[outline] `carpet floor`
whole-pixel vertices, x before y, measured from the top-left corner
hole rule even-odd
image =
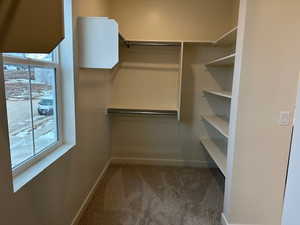
[[[217,169],[164,167],[150,166],[111,166],[107,171],[80,222],[80,225],[220,225],[220,219],[223,206],[224,179]]]

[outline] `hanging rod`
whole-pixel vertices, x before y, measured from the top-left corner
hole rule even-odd
[[[129,48],[131,46],[181,46],[181,43],[177,42],[173,42],[153,41],[145,41],[131,40],[127,40],[123,37],[121,33],[119,33],[119,39]]]
[[[134,109],[130,109],[112,108],[107,108],[107,113],[110,114],[128,115],[138,115],[155,116],[177,116],[177,111],[175,110],[156,110]]]
[[[119,35],[119,39],[125,44],[128,49],[130,46],[126,40],[121,34],[120,32]]]
[[[144,41],[127,41],[128,45],[131,46],[131,45],[136,46],[180,46],[180,44],[175,42],[160,42]]]

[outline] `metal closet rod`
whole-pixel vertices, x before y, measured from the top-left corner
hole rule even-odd
[[[120,34],[119,33],[119,37],[122,42],[129,48],[131,46],[180,46],[180,43],[174,42],[159,42],[143,41],[128,41]]]
[[[156,116],[177,116],[177,111],[173,110],[148,110],[130,109],[124,109],[108,108],[107,111],[108,114],[112,114],[135,115],[139,115]]]

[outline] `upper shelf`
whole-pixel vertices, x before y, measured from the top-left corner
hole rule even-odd
[[[206,66],[215,66],[219,67],[226,66],[233,66],[235,61],[235,57],[236,55],[235,53],[221,58],[219,58],[207,63]]]
[[[158,40],[133,40],[125,39],[123,35],[119,33],[119,37],[122,42],[129,48],[131,46],[166,46],[181,46],[182,41],[176,41]]]
[[[235,44],[237,38],[237,34],[238,28],[236,27],[234,28],[220,37],[218,40],[216,40],[214,44],[220,46],[229,46]]]

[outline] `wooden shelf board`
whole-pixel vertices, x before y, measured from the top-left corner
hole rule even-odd
[[[219,39],[214,42],[215,45],[222,46],[228,46],[232,45],[236,42],[237,36],[238,27],[234,27],[233,29],[229,31],[222,35]]]
[[[226,177],[227,160],[227,156],[226,155],[220,148],[217,142],[219,141],[217,140],[212,140],[208,138],[200,138],[200,140],[202,144],[205,148],[209,154],[210,156],[214,161],[225,177]]]
[[[232,97],[232,93],[228,91],[218,91],[214,90],[204,89],[204,93],[205,91],[206,93],[218,96],[227,98],[231,99]]]
[[[217,116],[203,116],[203,119],[213,127],[225,137],[228,138],[229,136],[229,122],[222,118]]]
[[[234,65],[235,57],[236,54],[235,53],[221,58],[216,59],[206,64],[206,66],[232,66]]]

